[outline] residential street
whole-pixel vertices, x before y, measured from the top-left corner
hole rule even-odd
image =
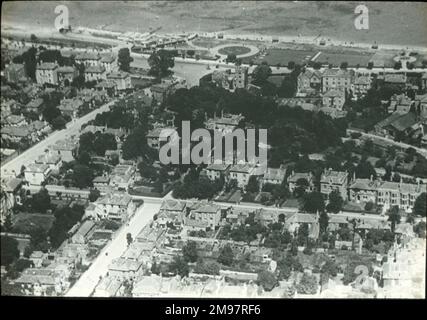
[[[93,262],[89,268],[79,279],[74,285],[65,295],[68,297],[86,297],[90,296],[98,283],[101,277],[105,276],[108,270],[109,265],[113,259],[120,257],[122,253],[126,250],[127,244],[126,234],[130,232],[133,238],[134,239],[145,225],[151,220],[154,215],[160,209],[161,201],[157,201],[147,198],[142,206],[138,208],[136,214],[131,219],[128,224],[125,224],[118,232],[113,240],[100,252],[98,256]]]
[[[14,170],[17,174],[20,172],[22,165],[26,166],[37,159],[38,156],[42,155],[49,146],[56,143],[58,141],[74,135],[78,133],[82,125],[95,118],[97,114],[107,111],[110,106],[116,101],[114,99],[91,112],[80,118],[74,121],[67,124],[67,128],[62,130],[53,132],[53,133],[12,160],[2,166],[1,169],[2,175],[12,174]]]

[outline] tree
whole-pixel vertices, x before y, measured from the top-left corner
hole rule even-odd
[[[46,213],[47,210],[50,209],[51,201],[50,196],[46,188],[42,188],[35,194],[34,194],[32,199],[31,204],[32,209],[38,212],[42,213]]]
[[[133,242],[132,234],[131,233],[127,233],[126,237],[128,246]]]
[[[258,284],[262,286],[265,291],[270,291],[276,287],[278,283],[278,281],[276,277],[272,272],[266,271],[262,271],[258,273]]]
[[[153,52],[148,59],[148,63],[150,67],[150,74],[159,78],[165,76],[169,74],[169,69],[174,67],[174,58],[171,53],[165,50],[158,50],[160,51]]]
[[[37,64],[36,53],[37,55],[37,49],[34,47],[30,47],[27,51],[23,53],[22,57],[24,62],[24,68],[27,76],[33,80],[36,80],[35,75]]]
[[[321,233],[325,233],[327,231],[329,220],[329,218],[326,212],[321,212],[319,218],[319,225],[320,231]]]
[[[231,53],[227,55],[226,62],[232,62],[230,63],[236,62],[237,58],[236,54],[232,53]]]
[[[51,121],[52,128],[55,130],[60,130],[65,128],[67,122],[64,117],[60,115],[61,116],[59,116],[55,118]]]
[[[89,187],[91,187],[93,182],[94,174],[91,168],[85,165],[77,164],[76,164],[73,169],[73,173],[72,178],[73,182],[76,187],[81,189]]]
[[[189,272],[189,268],[188,264],[184,258],[180,256],[175,256],[169,267],[170,272],[172,272],[179,275],[179,276],[184,277],[188,276]]]
[[[95,202],[100,196],[101,195],[99,190],[97,189],[91,189],[89,195],[89,201],[91,202]]]
[[[323,195],[319,192],[314,191],[305,195],[303,201],[303,210],[310,213],[323,212],[325,208],[325,204],[324,202]]]
[[[391,230],[394,234],[396,224],[399,224],[401,219],[401,217],[399,213],[399,207],[397,206],[393,206],[389,211],[389,216],[388,221],[391,221]]]
[[[15,260],[19,258],[20,253],[18,249],[18,242],[16,239],[6,236],[1,236],[1,241],[0,239],[1,247],[1,251],[0,249],[1,257],[1,265],[3,266],[7,266],[14,262]]]
[[[305,272],[298,284],[297,284],[296,288],[298,293],[301,294],[315,294],[317,293],[318,285],[317,279],[314,275],[310,275],[306,273]]]
[[[186,245],[182,248],[183,257],[185,261],[190,262],[196,262],[198,257],[197,248],[196,242],[192,241],[188,241]]]
[[[342,62],[340,66],[340,69],[346,70],[348,67],[348,63],[346,62]]]
[[[248,183],[246,187],[246,191],[249,192],[255,193],[259,191],[259,184],[256,176],[250,176]]]
[[[130,70],[130,64],[133,60],[133,59],[130,55],[130,53],[129,48],[121,48],[118,53],[118,63],[120,70],[127,72],[131,71]]]
[[[195,267],[195,271],[196,273],[214,275],[219,275],[220,273],[220,266],[218,263],[214,262],[206,262],[199,260],[198,260],[196,265]]]
[[[344,201],[340,194],[338,190],[333,190],[329,195],[329,202],[326,208],[328,212],[337,213],[340,211],[341,211]]]
[[[413,212],[415,214],[424,217],[426,216],[427,205],[426,204],[426,193],[424,192],[417,197],[414,203]]]
[[[234,255],[230,245],[224,245],[226,246],[222,247],[219,253],[218,260],[218,262],[223,264],[229,266],[233,263]]]
[[[35,34],[31,34],[30,36],[30,40],[33,42],[37,42],[38,40],[38,39]]]
[[[57,248],[66,240],[68,235],[68,231],[79,221],[80,221],[84,214],[84,206],[79,205],[75,205],[72,207],[60,207],[56,209],[54,213],[55,219],[53,225],[49,231],[49,235],[51,243],[53,248]]]
[[[422,221],[415,225],[414,225],[413,229],[416,234],[421,238],[425,238],[426,236],[426,223],[423,221]]]
[[[268,64],[263,62],[263,63],[255,68],[253,72],[254,84],[259,85],[261,85],[265,83],[270,75],[271,75],[272,71]]]
[[[293,61],[289,61],[287,67],[289,70],[293,70],[295,67],[295,62]]]
[[[371,164],[370,162],[366,161],[361,161],[358,165],[355,170],[356,174],[357,177],[362,179],[375,179],[376,177],[376,173],[375,169]]]

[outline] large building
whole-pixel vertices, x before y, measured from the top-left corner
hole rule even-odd
[[[415,200],[421,193],[426,192],[426,185],[422,184],[414,184],[406,183],[375,180],[371,179],[353,179],[348,188],[349,200],[358,203],[363,202],[361,203],[371,202],[381,206],[386,210],[393,206],[397,206],[402,209],[408,211],[412,210]]]
[[[365,203],[369,202],[376,203],[377,199],[377,190],[381,183],[379,181],[371,179],[353,179],[350,183],[348,188],[348,192],[349,200],[356,203],[365,202]]]
[[[39,63],[36,68],[36,80],[38,84],[46,84],[57,85],[58,83],[58,77],[57,73],[58,65],[55,63],[50,63],[46,62],[44,63]]]
[[[107,80],[113,81],[114,82],[116,86],[116,90],[122,91],[131,88],[132,86],[130,74],[126,72],[116,71],[118,72],[112,72],[107,75]]]
[[[234,81],[234,87],[237,88],[246,88],[246,87],[248,84],[248,67],[240,66],[236,66]]]
[[[322,106],[325,107],[333,108],[338,110],[342,110],[345,102],[345,92],[339,89],[331,89],[324,93],[322,97]]]
[[[347,91],[351,90],[354,77],[354,71],[350,70],[336,69],[326,69],[322,75],[322,92],[326,92],[332,89],[338,89],[343,91]]]
[[[407,211],[412,209],[414,205],[416,199],[421,193],[426,192],[426,185],[418,183],[419,184],[412,184],[400,182],[395,182],[385,181],[378,187],[377,192],[377,205],[383,205],[386,209],[393,206],[397,206],[402,209],[407,210]]]
[[[320,192],[328,199],[330,192],[337,190],[343,199],[347,199],[348,172],[334,171],[331,169],[325,169],[321,176],[320,183]]]
[[[197,208],[191,211],[189,215],[186,219],[185,225],[189,225],[187,220],[191,220],[202,223],[208,228],[214,230],[219,224],[221,217],[221,208],[213,204],[206,203],[208,204],[203,204]]]
[[[98,81],[105,80],[106,78],[106,72],[104,67],[100,65],[96,65],[94,66],[89,66],[85,69],[84,73],[85,81],[87,82],[94,81]]]
[[[316,70],[312,71],[307,69],[305,71],[299,74],[297,81],[297,91],[299,95],[307,94],[316,92],[316,91],[320,90],[322,78],[322,75],[320,71]]]

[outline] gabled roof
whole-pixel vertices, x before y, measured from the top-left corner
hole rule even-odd
[[[219,209],[221,208],[213,204],[204,204],[194,210],[195,212],[206,213],[217,213]]]
[[[162,202],[162,204],[160,210],[175,211],[183,211],[185,208],[186,204],[187,203],[176,200],[171,199],[167,199]]]
[[[285,219],[286,223],[315,223],[317,222],[317,218],[315,214],[301,213],[298,212],[289,217],[290,218]]]

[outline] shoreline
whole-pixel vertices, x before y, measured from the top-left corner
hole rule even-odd
[[[427,52],[427,46],[425,47],[418,45],[407,45],[389,44],[375,43],[378,45],[378,49],[373,49],[372,46],[375,42],[370,43],[362,42],[358,42],[344,41],[337,38],[326,36],[315,37],[311,36],[272,35],[265,35],[257,33],[246,33],[242,34],[238,33],[216,31],[218,32],[199,32],[195,31],[199,37],[217,38],[217,34],[223,34],[223,40],[248,41],[259,41],[267,43],[274,48],[274,44],[288,44],[312,45],[320,47],[342,47],[366,50],[373,50],[408,51]],[[22,33],[26,35],[29,33],[24,30],[31,29],[36,36],[41,37],[56,37],[60,35],[53,27],[51,28],[43,26],[35,26],[31,24],[16,24],[8,22],[2,22],[2,36],[7,33]],[[320,40],[325,40],[325,45],[319,45]],[[159,32],[158,34],[162,35],[171,34]],[[121,30],[120,32],[124,33],[129,30]],[[275,43],[273,43],[273,39],[280,41]],[[73,32],[70,34],[79,34]],[[102,36],[98,39],[104,39]],[[90,37],[98,38],[94,36]]]

